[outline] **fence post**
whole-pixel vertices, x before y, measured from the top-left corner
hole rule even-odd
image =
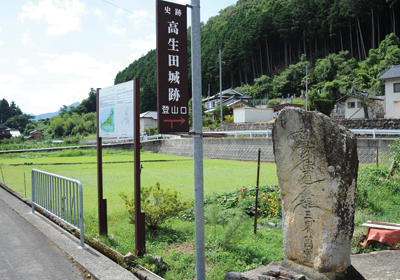
[[[32,170],[31,176],[32,194],[32,213],[34,213],[34,209],[35,195],[35,186],[34,175],[34,171]]]
[[[377,168],[379,168],[379,149],[377,146],[376,151],[376,160]]]

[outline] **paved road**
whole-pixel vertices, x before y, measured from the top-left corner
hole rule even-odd
[[[62,279],[69,280],[84,279],[81,271],[42,234],[24,219],[15,212],[9,208],[5,201],[0,198],[0,280],[8,280],[39,279],[43,280],[50,279]]]

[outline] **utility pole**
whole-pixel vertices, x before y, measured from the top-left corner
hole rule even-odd
[[[196,260],[196,280],[205,280],[205,245],[204,222],[204,194],[203,171],[203,145],[202,122],[202,115],[201,60],[201,40],[200,17],[200,0],[191,0],[191,6],[192,10],[191,23],[192,28],[191,37],[192,72],[192,95],[193,100],[192,104],[193,112],[193,125],[194,131],[193,135],[194,163],[194,182],[195,204],[195,238]]]
[[[220,89],[220,109],[221,123],[221,127],[222,129],[223,120],[223,116],[222,99],[222,74],[221,74],[222,72],[221,67],[222,69],[221,64],[221,49],[219,49],[219,67]]]

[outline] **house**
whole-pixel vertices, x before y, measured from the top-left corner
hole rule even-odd
[[[273,112],[274,114],[274,110],[271,108],[261,108],[241,107],[237,107],[239,108],[234,108],[234,123],[254,123],[259,121],[263,121],[267,122],[271,121],[274,117]]]
[[[148,111],[141,114],[140,115],[140,134],[144,134],[144,130],[147,129],[154,127],[157,127],[157,122],[158,116],[157,111]]]
[[[12,136],[13,137],[17,137],[21,136],[21,135],[20,131],[16,130],[12,130],[10,131]]]
[[[337,100],[335,106],[336,107],[334,115],[343,115],[347,119],[364,119],[364,109],[361,100],[349,95],[344,95]],[[384,118],[384,99],[374,96],[370,96],[366,93],[361,93],[363,96],[368,97],[368,115],[372,118]]]
[[[38,131],[39,130],[35,130],[29,133],[31,134],[28,137],[29,140],[31,140],[43,137],[43,136],[42,132]]]
[[[378,79],[384,80],[385,84],[385,118],[400,118],[400,65],[394,65]]]
[[[252,96],[242,94],[238,92],[231,88],[226,90],[222,91],[222,103],[226,105],[227,105],[233,115],[233,109],[239,107],[255,107],[249,103],[250,99],[252,99]],[[219,93],[207,98],[206,98],[202,100],[202,103],[205,104],[206,109],[205,114],[212,114],[212,113],[220,104],[221,95]]]
[[[1,124],[0,125],[0,141],[4,139],[8,139],[12,137],[11,130],[10,128]]]

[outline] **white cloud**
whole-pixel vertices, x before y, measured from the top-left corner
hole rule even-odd
[[[114,79],[116,73],[125,67],[124,65],[111,61],[107,63],[105,62],[99,61],[91,57],[86,54],[78,52],[73,52],[73,53],[66,55],[59,56],[53,60],[47,59],[45,60],[44,67],[49,73],[58,73],[78,75],[84,79],[90,77],[94,83],[94,81],[101,81],[106,79],[105,77]]]
[[[2,31],[2,27],[0,27],[0,34]]]
[[[5,43],[2,41],[0,41],[0,47]]]
[[[30,38],[28,32],[25,32],[21,34],[21,38],[20,40],[21,44],[27,44],[30,40]]]
[[[117,11],[117,15],[120,15],[124,13],[124,10],[120,8],[118,8]]]
[[[155,34],[151,34],[146,37],[142,39],[133,40],[129,45],[132,48],[133,52],[128,58],[131,61],[135,60],[139,58],[143,55],[147,53],[149,51],[156,48],[156,36]]]
[[[21,73],[24,75],[36,75],[38,74],[38,70],[35,68],[31,66],[29,66],[26,59],[19,59],[17,63],[17,64],[20,68]]]
[[[50,35],[61,35],[73,31],[80,31],[81,20],[80,17],[86,13],[86,6],[78,0],[40,0],[37,6],[31,3],[22,6],[22,12],[17,16],[23,23],[25,19],[38,20],[44,20],[49,26],[47,30]]]
[[[38,54],[39,56],[53,58],[58,57],[58,54],[43,53],[39,52]]]
[[[109,26],[107,27],[107,31],[112,34],[114,34],[120,36],[125,36],[127,32],[127,29],[125,28],[121,28],[115,25],[111,26]]]
[[[100,18],[103,19],[107,17],[108,16],[107,13],[104,12],[99,9],[94,9],[94,14]]]
[[[134,29],[138,29],[145,25],[146,24],[150,23],[150,19],[154,18],[146,11],[133,11],[133,14],[130,14],[128,18],[133,21],[133,25]]]

